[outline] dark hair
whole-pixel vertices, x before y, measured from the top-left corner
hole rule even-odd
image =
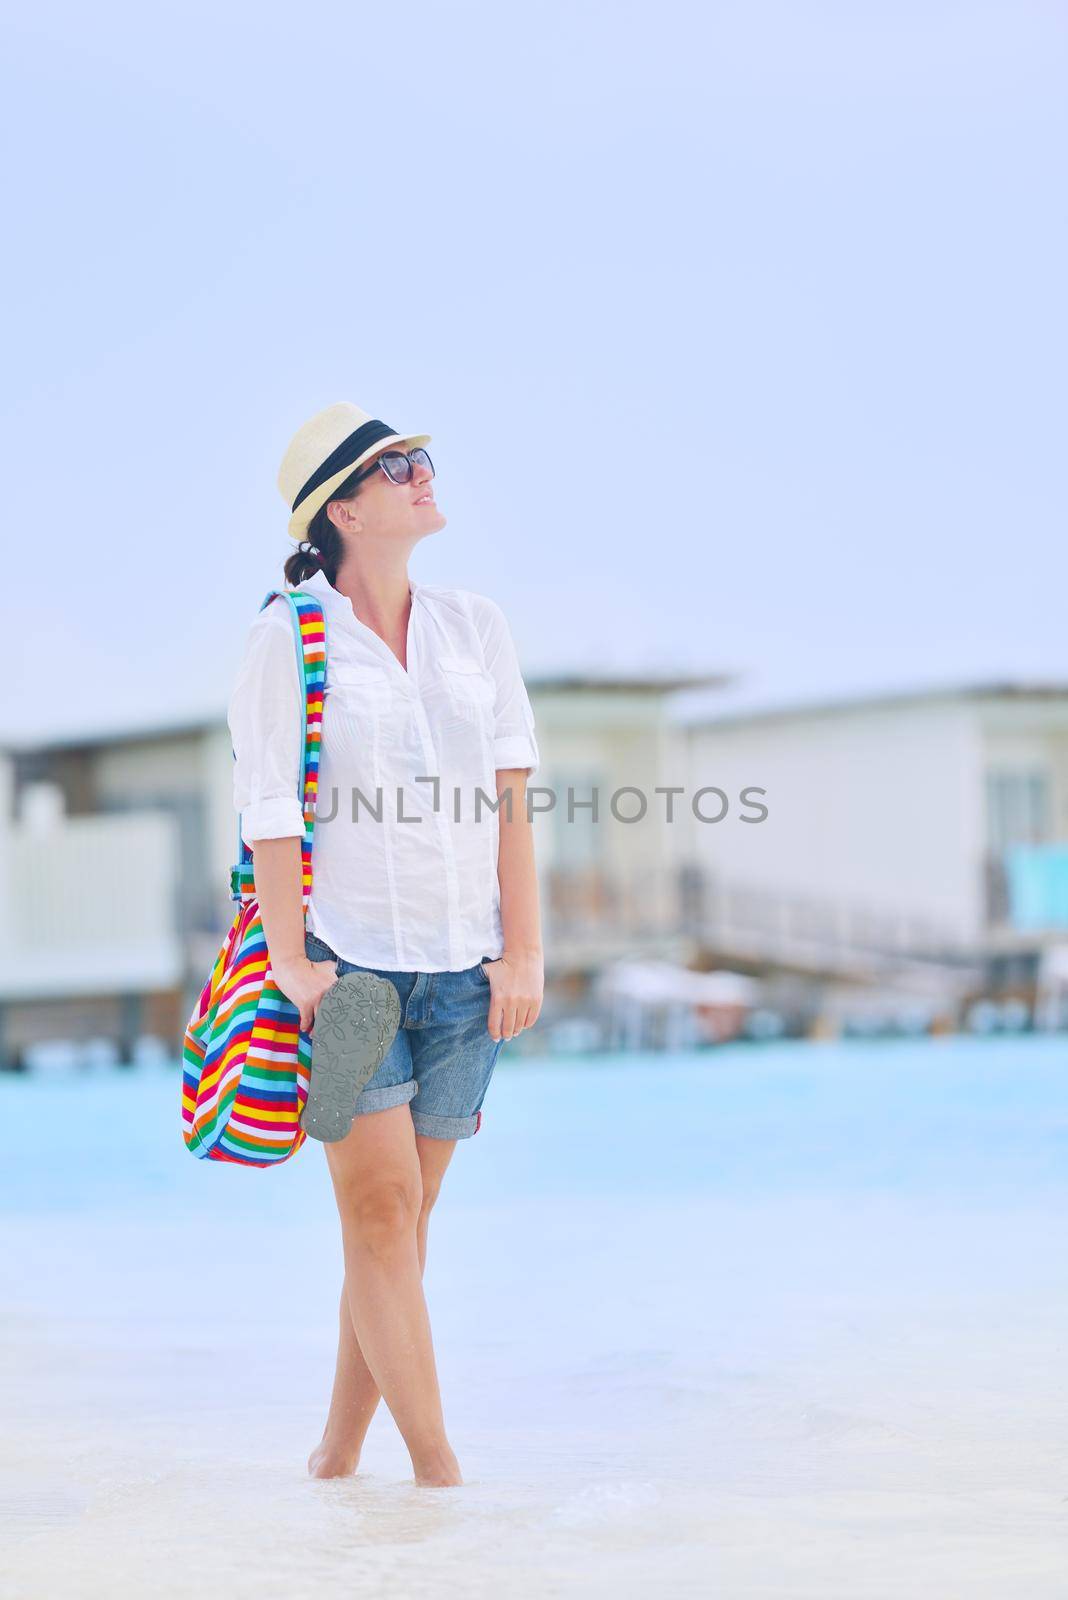
[[[323,571],[330,585],[335,585],[343,550],[341,533],[326,513],[328,504],[335,499],[349,500],[358,494],[360,480],[369,475],[365,463],[340,485],[309,522],[307,534],[294,553],[287,558],[284,564],[284,574],[287,583],[295,587],[317,571]]]

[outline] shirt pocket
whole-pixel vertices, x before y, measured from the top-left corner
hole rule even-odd
[[[385,668],[372,664],[328,663],[326,702],[330,715],[348,724],[350,728],[362,728],[365,732],[376,728],[393,707],[393,689]]]
[[[496,692],[495,681],[475,656],[454,654],[438,656],[438,661],[449,707],[453,715],[464,721],[485,722],[493,708]]]

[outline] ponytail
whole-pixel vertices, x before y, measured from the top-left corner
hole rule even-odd
[[[322,571],[331,585],[335,586],[343,551],[343,541],[339,530],[327,514],[328,501],[315,514],[309,523],[306,537],[284,563],[284,573],[287,584],[295,587],[318,571]],[[364,465],[331,496],[331,500],[352,500],[359,492],[358,480],[367,473]]]

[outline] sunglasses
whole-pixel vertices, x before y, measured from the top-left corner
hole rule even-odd
[[[393,484],[403,484],[411,481],[416,466],[428,468],[432,478],[434,474],[433,462],[426,450],[420,446],[409,452],[394,450],[384,452],[368,470],[362,473],[353,481],[354,485],[369,477],[380,467]]]

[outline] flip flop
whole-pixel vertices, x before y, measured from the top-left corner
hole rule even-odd
[[[300,1122],[308,1136],[323,1142],[337,1142],[346,1136],[354,1119],[356,1098],[388,1053],[400,1025],[400,1002],[396,987],[388,980],[366,972],[344,973],[320,1000],[313,1020],[309,1094]]]

